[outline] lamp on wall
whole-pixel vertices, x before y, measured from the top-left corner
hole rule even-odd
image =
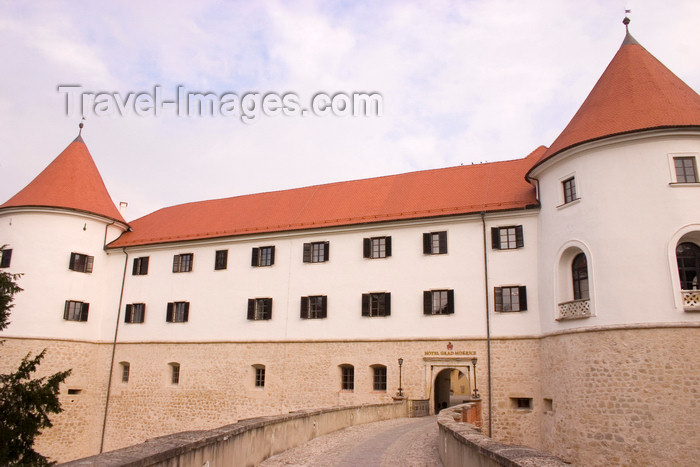
[[[401,398],[403,397],[402,386],[402,372],[403,358],[399,358],[398,360],[399,368],[399,386],[398,390],[397,397]]]
[[[476,370],[477,358],[472,358],[472,363],[474,375],[474,390],[472,394],[472,398],[475,399],[479,399],[480,397],[477,387],[477,385],[476,380],[477,382],[476,374]]]

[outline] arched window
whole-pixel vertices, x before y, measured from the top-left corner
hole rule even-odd
[[[341,373],[341,389],[345,391],[354,391],[354,367],[348,364],[344,364],[340,365]]]
[[[700,275],[700,247],[693,243],[685,242],[679,244],[676,249],[676,255],[681,286],[681,290],[698,290],[698,278]]]
[[[171,372],[170,373],[170,383],[173,385],[178,385],[180,381],[180,364],[175,362],[172,362],[168,364],[170,368]]]
[[[588,269],[586,257],[584,253],[579,253],[574,259],[572,265],[572,274],[573,284],[574,300],[585,300],[589,299]]]

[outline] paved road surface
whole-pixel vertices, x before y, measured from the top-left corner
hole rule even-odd
[[[396,466],[427,467],[442,467],[438,454],[438,430],[435,416],[430,417],[395,419],[355,426],[316,438],[307,443],[274,456],[261,463],[260,467],[298,466],[339,467],[392,467]]]

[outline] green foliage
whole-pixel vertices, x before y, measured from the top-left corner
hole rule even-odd
[[[36,466],[53,465],[46,458],[33,450],[34,438],[44,429],[52,426],[48,414],[58,413],[62,411],[58,397],[60,384],[70,375],[71,370],[61,372],[41,378],[33,379],[31,377],[44,357],[46,349],[32,359],[30,353],[23,358],[17,371],[10,374],[0,374],[0,466]],[[9,316],[13,303],[14,295],[22,290],[15,282],[21,275],[0,272],[0,331],[9,325]]]
[[[9,325],[9,317],[10,311],[13,306],[12,302],[14,298],[14,295],[23,290],[14,282],[22,275],[18,274],[12,274],[5,272],[0,272],[0,330],[2,330]]]
[[[71,374],[70,370],[61,372],[42,378],[32,379],[32,375],[45,355],[45,350],[31,359],[29,354],[23,359],[16,373],[0,375],[0,465],[51,465],[46,458],[33,450],[34,440],[41,430],[52,426],[48,414],[62,412],[58,397],[60,384]]]

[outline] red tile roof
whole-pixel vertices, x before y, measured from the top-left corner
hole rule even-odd
[[[700,126],[700,96],[645,49],[628,33],[620,48],[582,105],[567,126],[541,158],[538,164],[564,150],[582,143],[609,136],[657,128]]]
[[[524,208],[537,205],[534,187],[525,181],[524,174],[545,151],[546,147],[539,147],[525,159],[422,171],[376,178],[334,183],[289,190],[189,203],[162,209],[131,222],[132,231],[126,232],[108,247],[119,247],[260,233],[368,223],[393,220],[412,219]]]
[[[38,176],[16,195],[0,206],[0,209],[12,207],[56,207],[93,213],[121,222],[126,223],[113,202],[106,188],[98,170],[82,138],[79,136],[68,145]]]

